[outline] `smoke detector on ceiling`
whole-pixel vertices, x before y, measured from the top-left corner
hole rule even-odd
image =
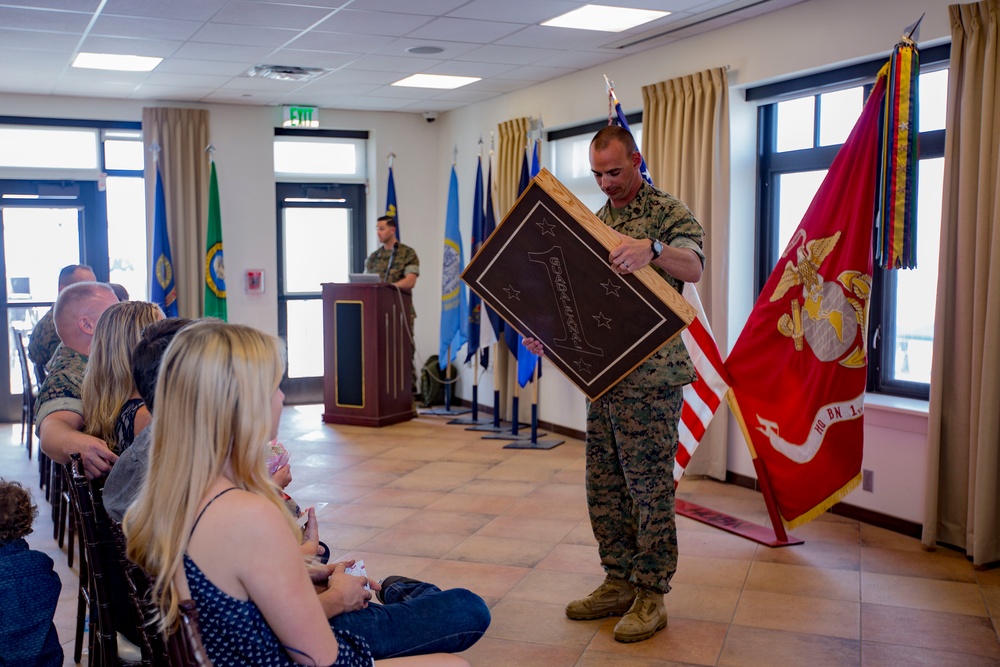
[[[265,64],[252,66],[245,74],[250,77],[257,77],[275,80],[290,81],[296,81],[298,82],[312,80],[326,73],[328,70],[321,68]]]

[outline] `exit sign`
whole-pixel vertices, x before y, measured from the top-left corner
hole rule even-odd
[[[294,106],[284,106],[283,127],[315,128],[319,128],[318,112],[318,108],[314,107]]]

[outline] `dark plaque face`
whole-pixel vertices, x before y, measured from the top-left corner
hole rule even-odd
[[[462,277],[483,300],[522,335],[537,338],[544,344],[546,357],[591,399],[597,398],[687,325],[637,274],[619,275],[608,265],[609,250],[535,180],[467,268]],[[604,225],[584,209],[597,225]],[[666,282],[653,275],[675,294]]]

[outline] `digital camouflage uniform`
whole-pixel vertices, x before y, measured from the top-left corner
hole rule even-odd
[[[677,443],[677,427],[683,401],[682,386],[696,379],[695,367],[678,335],[597,400],[587,404],[586,487],[591,520],[604,569],[611,578],[631,581],[635,585],[662,593],[670,591],[669,582],[676,569],[677,557],[673,472]],[[701,227],[683,203],[643,182],[635,198],[614,216],[608,202],[596,215],[616,231],[638,239],[659,239],[664,245],[693,249],[704,262]],[[651,264],[679,293],[684,284]]]
[[[392,254],[392,249],[381,246],[366,259],[365,266],[365,272],[379,275],[387,282],[391,284],[397,282],[407,275],[412,274],[419,276],[419,260],[415,251],[409,246],[399,243],[386,281],[386,270],[389,266],[389,260]],[[415,311],[411,304],[410,323],[412,332],[413,322],[416,316]]]
[[[54,308],[50,308],[37,322],[31,334],[27,351],[28,358],[37,366],[43,367],[47,365],[61,341],[57,333],[54,322]]]
[[[387,280],[386,279],[386,271],[389,266],[389,260],[392,254],[392,248],[387,249],[381,245],[366,259],[365,272],[377,274],[390,284],[397,282],[407,275],[412,274],[419,276],[419,260],[415,251],[410,247],[399,242]],[[416,366],[414,364],[411,375],[412,391],[415,395],[421,391],[417,376]],[[412,300],[409,321],[411,337],[413,333],[416,315]]]
[[[83,415],[81,388],[88,357],[75,351],[64,345],[59,345],[52,359],[49,372],[40,388],[35,407],[36,429],[40,429],[41,422],[51,413],[64,410]]]

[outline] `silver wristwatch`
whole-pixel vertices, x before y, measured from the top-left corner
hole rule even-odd
[[[651,239],[651,248],[653,257],[653,260],[657,259],[661,254],[663,250],[663,245],[661,241],[657,239]]]

